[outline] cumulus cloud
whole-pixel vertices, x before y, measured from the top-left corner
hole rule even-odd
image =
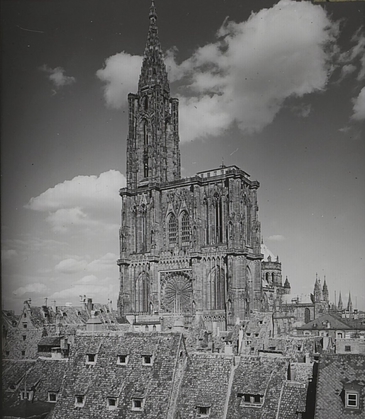
[[[83,271],[92,272],[99,272],[104,271],[110,268],[114,268],[116,265],[117,255],[113,253],[108,253],[103,256],[90,262],[84,259],[72,258],[68,258],[60,261],[55,267],[55,271],[59,273],[67,274],[71,274]]]
[[[137,84],[142,62],[142,57],[121,52],[114,55],[106,59],[104,68],[98,70],[96,74],[99,79],[104,83],[104,96],[107,106],[114,108],[119,108],[124,104],[126,104],[128,94],[136,89]]]
[[[46,73],[48,74],[48,79],[53,83],[56,88],[61,88],[61,87],[75,83],[76,81],[75,77],[65,75],[65,70],[61,67],[51,68],[45,64],[39,68]]]
[[[26,285],[25,287],[20,287],[14,291],[13,292],[16,296],[20,297],[24,295],[25,294],[31,293],[36,294],[46,294],[49,292],[49,288],[44,284],[40,283],[34,283]]]
[[[353,112],[352,119],[359,121],[364,120],[365,120],[365,87],[363,87],[358,96],[354,101]]]
[[[287,98],[294,96],[300,97],[306,94],[325,89],[329,76],[333,69],[330,63],[334,52],[334,47],[338,31],[338,25],[331,22],[323,8],[307,2],[297,2],[289,0],[283,0],[269,9],[263,9],[249,18],[246,22],[236,23],[226,19],[222,26],[218,31],[215,42],[198,48],[190,58],[178,64],[176,59],[178,52],[176,48],[169,49],[165,59],[170,81],[179,81],[181,142],[185,142],[206,136],[219,135],[233,124],[237,124],[240,129],[245,132],[259,131],[271,123]],[[127,93],[136,89],[136,74],[140,73],[141,57],[131,56],[123,52],[107,59],[104,69],[98,71],[97,76],[106,83],[104,94],[108,105],[114,107],[123,106]]]
[[[354,45],[348,50],[340,54],[339,58],[339,62],[343,64],[341,76],[344,71],[347,72],[349,71],[354,72],[357,68],[353,63],[359,60],[359,66],[360,68],[357,76],[357,80],[363,80],[365,77],[365,39],[364,30],[361,26],[355,33],[351,40]]]
[[[70,274],[81,271],[86,269],[88,263],[84,260],[77,260],[72,258],[68,258],[59,262],[55,267],[55,271],[60,273],[69,274]]]
[[[282,235],[272,235],[268,237],[267,240],[272,241],[284,241],[285,239],[286,238]]]
[[[33,197],[25,207],[31,210],[45,212],[48,214],[46,220],[51,225],[53,230],[60,233],[69,232],[71,228],[78,227],[82,228],[103,225],[118,224],[118,214],[120,207],[119,189],[125,186],[125,177],[119,171],[111,170],[96,176],[78,176],[69,181],[65,181],[44,192],[37,197]]]
[[[101,279],[93,275],[89,275],[91,276],[86,276],[81,279],[71,287],[53,293],[49,298],[58,302],[64,300],[79,300],[79,295],[86,295],[91,298],[95,301],[100,302],[106,302],[108,298],[118,293],[118,285],[116,281],[108,277]]]

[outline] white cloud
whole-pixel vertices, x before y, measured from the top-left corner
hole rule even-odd
[[[352,119],[359,121],[361,120],[365,120],[365,87],[363,87],[358,96],[354,101],[353,112]]]
[[[46,294],[49,292],[49,288],[44,284],[40,283],[33,283],[27,285],[23,287],[20,287],[14,291],[13,292],[16,296],[20,297],[24,295],[25,294],[31,293],[42,294]]]
[[[39,69],[49,74],[48,78],[53,83],[56,88],[61,88],[61,87],[75,83],[76,81],[75,77],[65,75],[65,70],[61,67],[51,68],[45,64]]]
[[[86,276],[77,281],[77,284],[85,285],[85,284],[89,285],[91,284],[96,285],[100,285],[100,282],[98,278],[94,275],[89,275],[87,276]]]
[[[108,253],[103,256],[90,262],[84,259],[78,258],[77,256],[65,259],[60,261],[55,267],[55,271],[59,273],[67,274],[71,274],[83,271],[88,272],[104,272],[108,269],[116,267],[117,255],[113,253]]]
[[[104,96],[107,106],[114,108],[119,108],[127,103],[127,95],[136,89],[137,84],[142,62],[142,56],[135,56],[122,52],[114,55],[106,59],[104,68],[97,71],[96,75],[101,81],[105,83],[104,90]]]
[[[344,79],[346,77],[351,74],[355,71],[356,71],[356,66],[352,64],[345,64],[341,69],[341,74],[340,81]]]
[[[111,170],[96,176],[78,176],[69,181],[65,181],[47,190],[37,197],[31,199],[25,207],[36,211],[47,212],[47,221],[55,232],[68,232],[75,227],[83,228],[99,226],[101,225],[105,226],[118,224],[120,205],[119,189],[125,186],[125,178],[119,171]]]
[[[116,254],[112,253],[107,253],[102,257],[93,261],[88,264],[88,270],[91,271],[95,272],[104,271],[104,270],[112,267],[113,269],[116,265],[116,262],[118,258]]]
[[[118,283],[113,279],[107,278],[101,279],[95,276],[91,275],[92,276],[86,276],[81,279],[71,287],[55,292],[49,297],[52,300],[56,300],[60,305],[62,302],[62,300],[74,300],[79,301],[79,295],[87,295],[88,297],[93,299],[93,301],[102,303],[107,301],[111,297],[118,294]]]
[[[60,273],[69,274],[70,274],[84,270],[87,268],[87,262],[84,260],[77,260],[72,258],[68,258],[59,262],[55,267],[55,271]]]
[[[344,65],[342,69],[342,73],[348,71],[353,72],[356,68],[353,63],[358,59],[359,59],[360,68],[359,72],[357,76],[357,80],[363,80],[365,77],[365,37],[361,26],[355,33],[351,40],[355,45],[348,50],[340,54],[339,59],[339,63],[348,63],[348,65]]]
[[[211,134],[210,123],[218,125],[217,134],[234,122],[244,131],[258,131],[273,121],[274,117],[280,109],[285,99],[292,96],[300,96],[324,89],[332,69],[329,63],[338,29],[337,25],[332,24],[321,7],[305,2],[297,2],[283,0],[271,8],[262,10],[256,14],[252,14],[247,22],[237,23],[227,21],[218,32],[219,40],[214,44],[210,44],[197,50],[193,57],[182,63],[184,76],[190,80],[190,88],[195,95],[194,106],[199,109],[200,102],[204,105],[207,101],[214,104],[214,110],[203,125],[208,127],[207,135]],[[185,116],[192,117],[192,112],[186,112],[184,108],[186,104],[182,100],[181,115],[181,126],[192,126],[189,132],[182,132],[181,141],[189,141],[202,135],[203,126],[195,130],[191,123]]]
[[[272,235],[268,237],[267,240],[272,241],[282,241],[286,240],[284,236],[282,235]]]

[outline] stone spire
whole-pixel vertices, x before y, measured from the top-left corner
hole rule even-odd
[[[169,93],[169,86],[166,68],[164,62],[162,50],[158,35],[156,7],[153,0],[152,1],[149,14],[150,23],[149,27],[146,45],[144,53],[142,66],[138,88],[139,93],[145,89],[158,85],[165,91]]]
[[[338,310],[341,311],[343,310],[343,304],[341,295],[341,291],[339,294],[338,306]]]
[[[291,286],[287,276],[286,277],[284,285],[284,294],[290,294],[291,288]]]
[[[348,303],[347,306],[347,311],[351,313],[352,313],[353,309],[351,298],[351,295],[349,291]]]
[[[141,186],[147,186],[151,184],[159,184],[176,180],[181,178],[181,169],[179,143],[178,118],[178,99],[170,97],[169,85],[160,42],[158,36],[156,7],[152,1],[149,13],[149,28],[139,81],[137,94],[130,93],[128,97],[129,113],[129,128],[127,142],[127,188],[131,190]]]
[[[328,288],[326,283],[326,279],[324,277],[324,282],[323,286],[322,291],[323,300],[328,303],[329,301],[329,293]]]
[[[316,303],[322,301],[322,293],[320,279],[319,280],[318,275],[316,272],[316,279],[314,289],[314,300]]]

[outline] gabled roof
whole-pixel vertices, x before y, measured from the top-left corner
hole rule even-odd
[[[299,330],[310,330],[339,329],[343,330],[344,329],[350,329],[350,327],[344,322],[338,318],[332,315],[332,314],[327,313],[297,328]],[[329,324],[329,327],[327,327],[327,324]]]

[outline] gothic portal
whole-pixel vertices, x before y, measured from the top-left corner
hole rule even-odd
[[[166,69],[158,35],[156,10],[152,1],[149,16],[150,24],[137,93],[128,95],[129,111],[129,128],[127,142],[127,187],[120,190],[122,201],[122,222],[120,232],[120,289],[118,308],[121,316],[141,314],[158,315],[166,320],[184,316],[187,325],[197,316],[201,316],[209,329],[215,324],[222,329],[249,316],[250,311],[262,309],[263,296],[261,272],[260,225],[258,217],[257,190],[260,184],[236,166],[225,166],[197,173],[194,177],[181,179],[178,122],[178,99],[171,97]]]

